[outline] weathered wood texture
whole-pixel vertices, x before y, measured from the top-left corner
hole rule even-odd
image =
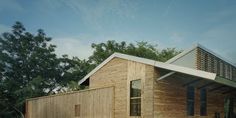
[[[27,112],[26,117],[29,118],[114,118],[113,110],[114,104],[114,88],[112,87],[104,87],[106,88],[95,89],[76,92],[75,92],[59,95],[50,96],[31,99],[27,101]],[[77,104],[80,108],[78,109],[81,110],[76,113],[80,115],[79,116],[75,116],[75,107]]]
[[[141,99],[142,103],[141,105],[142,113],[141,117],[149,118],[153,118],[153,93],[154,71],[154,67],[150,66],[140,63],[127,60],[119,59],[120,58],[115,58],[109,62],[103,67],[90,77],[90,88],[108,86],[114,86],[115,88],[115,118],[130,118],[128,117],[136,118],[140,118],[138,117],[130,116],[130,88],[129,90],[130,85],[130,81],[134,80],[141,79],[142,87],[142,94]]]
[[[224,112],[224,97],[226,96],[220,93],[210,92],[207,93],[207,116],[200,116],[200,90],[196,89],[195,90],[195,108],[194,106],[195,113],[193,117],[187,116],[187,101],[186,96],[187,94],[186,87],[184,87],[175,83],[168,81],[164,80],[156,83],[154,87],[154,118],[214,118],[215,112],[219,112],[223,118]]]
[[[130,96],[130,92],[128,89],[127,94],[128,97],[127,102],[127,110],[128,110],[127,114],[127,118],[131,117],[134,118],[153,118],[153,94],[154,72],[154,67],[143,64],[137,62],[129,61],[128,64],[128,69],[127,84],[127,88],[130,87],[130,83],[133,79],[134,80],[140,79],[141,81],[141,102],[141,116],[138,117],[130,116],[130,99],[129,101]]]
[[[127,71],[128,61],[126,60],[121,59],[117,58],[114,58],[90,77],[90,84],[89,88],[95,88],[107,86],[114,86],[115,95],[114,98],[115,103],[114,110],[115,118],[125,118],[127,113]]]
[[[224,103],[224,99],[225,95],[213,92],[208,92],[207,97],[207,116],[200,116],[200,101],[199,90],[195,89],[195,117],[188,117],[186,111],[187,106],[186,103],[186,88],[182,86],[181,81],[178,81],[178,78],[166,79],[156,82],[156,79],[161,76],[159,75],[160,69],[156,68],[153,66],[148,65],[128,60],[118,58],[114,58],[95,73],[89,78],[90,84],[88,92],[81,92],[56,96],[51,96],[43,98],[37,99],[32,99],[27,102],[28,112],[28,118],[97,118],[108,118],[112,117],[117,118],[213,118],[216,112],[220,112],[222,118],[223,117]],[[140,79],[142,84],[141,91],[141,116],[138,117],[130,116],[130,81]],[[77,105],[80,104],[79,110],[81,108],[80,117],[74,117],[75,113],[75,105]],[[95,88],[102,88],[107,86],[113,86],[113,88],[105,89],[100,89],[96,90]]]

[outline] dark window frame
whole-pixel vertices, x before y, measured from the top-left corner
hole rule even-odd
[[[207,90],[204,88],[200,90],[200,116],[207,116]]]
[[[192,86],[188,86],[187,89],[187,97],[186,95],[187,99],[187,107],[186,105],[187,109],[187,115],[190,116],[194,116],[195,111],[194,113],[195,108],[194,110],[195,104],[195,88]]]
[[[138,80],[134,80],[130,81],[130,116],[141,116],[141,83],[141,79],[136,79]],[[133,85],[133,82],[140,82],[139,84],[140,84],[138,89],[136,91],[136,95],[135,93],[131,93],[133,92],[133,87],[132,89]]]

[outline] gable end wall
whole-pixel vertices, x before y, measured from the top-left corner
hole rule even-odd
[[[118,58],[114,58],[90,77],[90,84],[89,88],[95,88],[107,86],[114,86],[115,95],[114,102],[115,100],[114,114],[115,118],[152,118],[154,117],[153,92],[153,86],[155,78],[154,67],[149,65],[144,64],[137,62],[122,59]],[[133,117],[129,115],[129,107],[130,99],[129,101],[130,92],[129,94],[130,81],[135,80],[137,79],[141,79],[142,86],[141,107],[141,117]]]

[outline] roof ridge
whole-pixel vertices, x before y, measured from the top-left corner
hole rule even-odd
[[[140,57],[130,55],[119,53],[114,53],[105,60],[89,73],[82,79],[80,80],[78,84],[81,84],[92,75],[107,63],[111,60],[116,57],[119,58],[124,59],[141,63],[149,65],[156,67],[165,69],[177,72],[184,73],[189,75],[196,76],[213,80],[215,78],[216,74],[199,70],[194,69],[182,66],[174,65],[175,64],[170,64],[153,60]]]

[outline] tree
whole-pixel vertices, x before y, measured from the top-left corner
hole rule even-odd
[[[79,85],[78,86],[78,81],[81,79],[94,68],[95,68],[95,65],[90,63],[88,62],[90,61],[84,60],[86,59],[82,60],[81,60],[77,57],[73,57],[73,59],[72,59],[74,63],[72,64],[74,65],[70,70],[71,74],[69,74],[64,78],[68,78],[66,83],[66,85],[60,92],[80,90],[81,89],[83,89],[87,86]]]
[[[85,76],[89,72],[108,57],[115,52],[118,52],[132,55],[151,59],[159,61],[165,61],[179,53],[175,48],[169,48],[161,50],[155,45],[150,44],[146,42],[137,42],[136,44],[123,42],[108,41],[104,43],[92,44],[92,48],[94,49],[93,55],[90,56],[88,60],[81,60],[76,57],[70,60],[66,54],[59,58],[55,53],[55,45],[50,44],[51,38],[46,36],[46,34],[41,29],[35,34],[26,31],[24,27],[20,22],[16,22],[16,24],[12,28],[12,32],[6,32],[0,35],[0,41],[0,118],[16,117],[21,116],[24,111],[24,107],[25,99],[35,97],[52,94],[56,91],[63,91],[64,88],[66,91],[77,90],[83,88],[76,83]]]
[[[157,45],[153,45],[146,42],[137,42],[136,44],[130,43],[131,44],[126,44],[126,42],[121,42],[119,43],[113,40],[110,40],[105,43],[93,44],[92,45],[93,50],[94,48],[93,56],[92,54],[89,58],[89,62],[92,64],[98,65],[99,64],[112,54],[115,52],[119,52],[122,53],[136,56],[150,59],[164,62],[173,57],[181,52],[182,51],[178,51],[174,48],[170,48],[162,49],[162,50],[157,48]]]
[[[56,46],[49,43],[51,40],[51,38],[47,37],[43,30],[39,29],[36,35],[27,32],[23,25],[19,22],[15,22],[17,23],[12,27],[12,32],[7,32],[3,33],[0,37],[0,93],[0,118],[11,117],[16,117],[20,115],[20,113],[24,111],[24,103],[26,98],[36,97],[44,95],[51,93],[59,86],[64,86],[66,81],[68,81],[66,77],[72,74],[68,71],[73,65],[73,61],[64,56],[62,58],[58,58],[54,52]]]

